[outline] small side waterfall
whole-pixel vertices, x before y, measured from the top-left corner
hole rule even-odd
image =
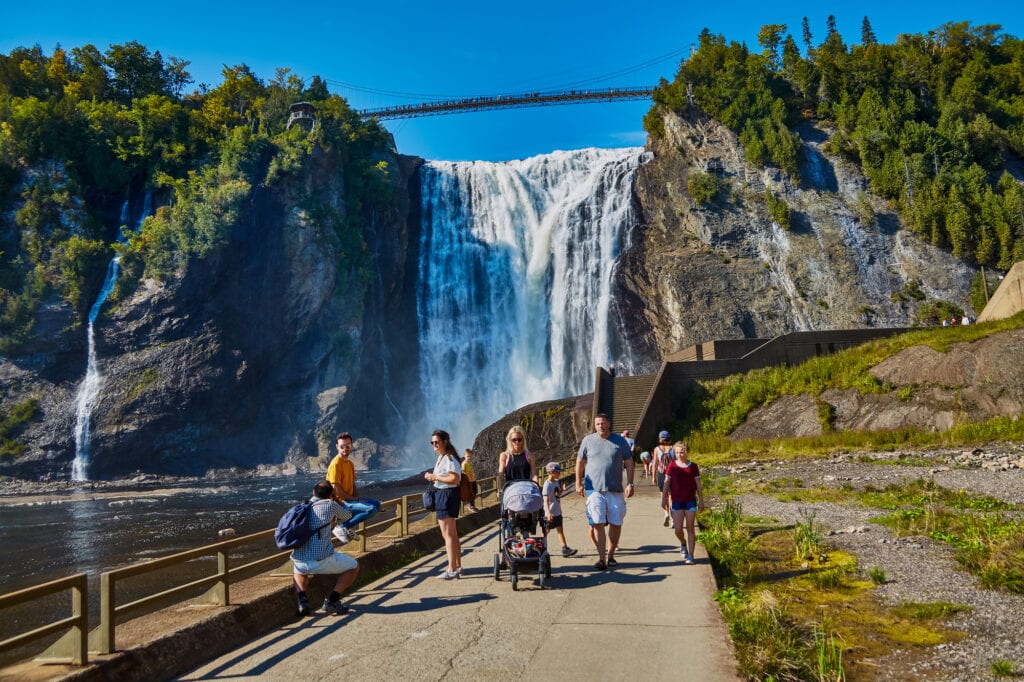
[[[595,365],[607,365],[615,348],[623,346],[611,318],[613,271],[633,227],[632,176],[644,158],[642,149],[587,149],[504,163],[429,162],[422,168],[423,228],[420,249],[418,298],[420,370],[428,427],[448,429],[460,447],[468,446],[479,429],[522,404],[591,391]]]
[[[75,457],[73,461],[71,477],[73,481],[84,481],[88,479],[91,414],[102,384],[102,376],[99,372],[96,359],[94,324],[105,302],[114,288],[119,272],[120,254],[116,254],[109,263],[106,276],[98,296],[88,314],[87,337],[88,350],[86,375],[79,387],[76,399]],[[142,222],[151,210],[151,194],[148,190],[145,195],[144,205],[135,229],[139,228]],[[122,206],[120,217],[120,226],[128,225],[128,200]],[[118,242],[123,243],[128,236],[122,231],[118,234]]]

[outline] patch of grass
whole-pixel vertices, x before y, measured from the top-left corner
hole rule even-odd
[[[894,529],[899,535],[924,535],[956,548],[955,559],[968,571],[977,576],[981,585],[986,588],[1002,590],[1017,594],[1024,594],[1024,520],[993,511],[977,512],[971,508],[951,509],[940,504],[933,503],[921,508],[902,508],[873,520]]]
[[[815,521],[816,515],[814,511],[808,512],[801,510],[801,520],[797,522],[792,534],[797,559],[803,561],[812,561],[822,554],[822,542],[821,528]]]
[[[924,621],[944,618],[957,613],[969,611],[974,607],[968,605],[945,602],[929,602],[925,603],[909,602],[903,602],[897,606],[891,609],[893,613],[901,617],[917,621]]]
[[[14,405],[9,410],[5,409],[0,419],[0,458],[9,457],[16,457],[26,450],[26,446],[18,442],[14,436],[35,416],[39,401],[35,398],[29,398]]]
[[[872,583],[876,585],[884,584],[887,580],[885,570],[878,566],[875,566],[868,570],[868,576]]]
[[[1015,664],[1011,661],[1004,659],[995,659],[990,665],[990,670],[992,674],[998,677],[1016,677],[1020,675]]]

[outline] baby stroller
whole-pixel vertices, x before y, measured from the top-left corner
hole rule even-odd
[[[547,523],[542,512],[543,500],[540,488],[533,481],[509,481],[502,490],[499,523],[499,552],[494,555],[494,579],[500,580],[501,569],[508,569],[513,590],[518,590],[518,574],[525,572],[537,572],[539,587],[543,589],[551,575],[551,564],[544,537],[535,535],[539,523],[542,531],[547,531]]]

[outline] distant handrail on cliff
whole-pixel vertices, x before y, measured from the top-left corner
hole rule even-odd
[[[653,88],[648,86],[599,89],[573,90],[557,92],[539,92],[486,96],[402,105],[371,109],[363,109],[358,112],[362,118],[390,119],[401,118],[410,118],[506,108],[517,108],[571,104],[636,100],[647,99],[652,96]]]

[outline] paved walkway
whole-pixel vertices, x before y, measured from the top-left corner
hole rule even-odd
[[[568,543],[581,550],[574,558],[562,559],[556,546],[549,589],[539,590],[533,573],[520,578],[518,591],[513,593],[507,571],[495,582],[492,562],[498,544],[496,523],[462,537],[464,575],[461,580],[445,581],[434,579],[447,563],[442,550],[402,568],[345,597],[353,611],[342,617],[320,615],[298,620],[182,677],[187,680],[305,680],[467,680],[529,678],[565,680],[627,680],[667,679],[684,674],[691,680],[738,680],[735,660],[725,627],[712,597],[716,585],[703,547],[697,546],[697,564],[683,566],[672,530],[663,527],[655,489],[641,480],[637,496],[630,500],[616,570],[594,572],[595,551],[587,536],[582,500],[574,494],[563,499]],[[558,545],[554,531],[549,538]]]

